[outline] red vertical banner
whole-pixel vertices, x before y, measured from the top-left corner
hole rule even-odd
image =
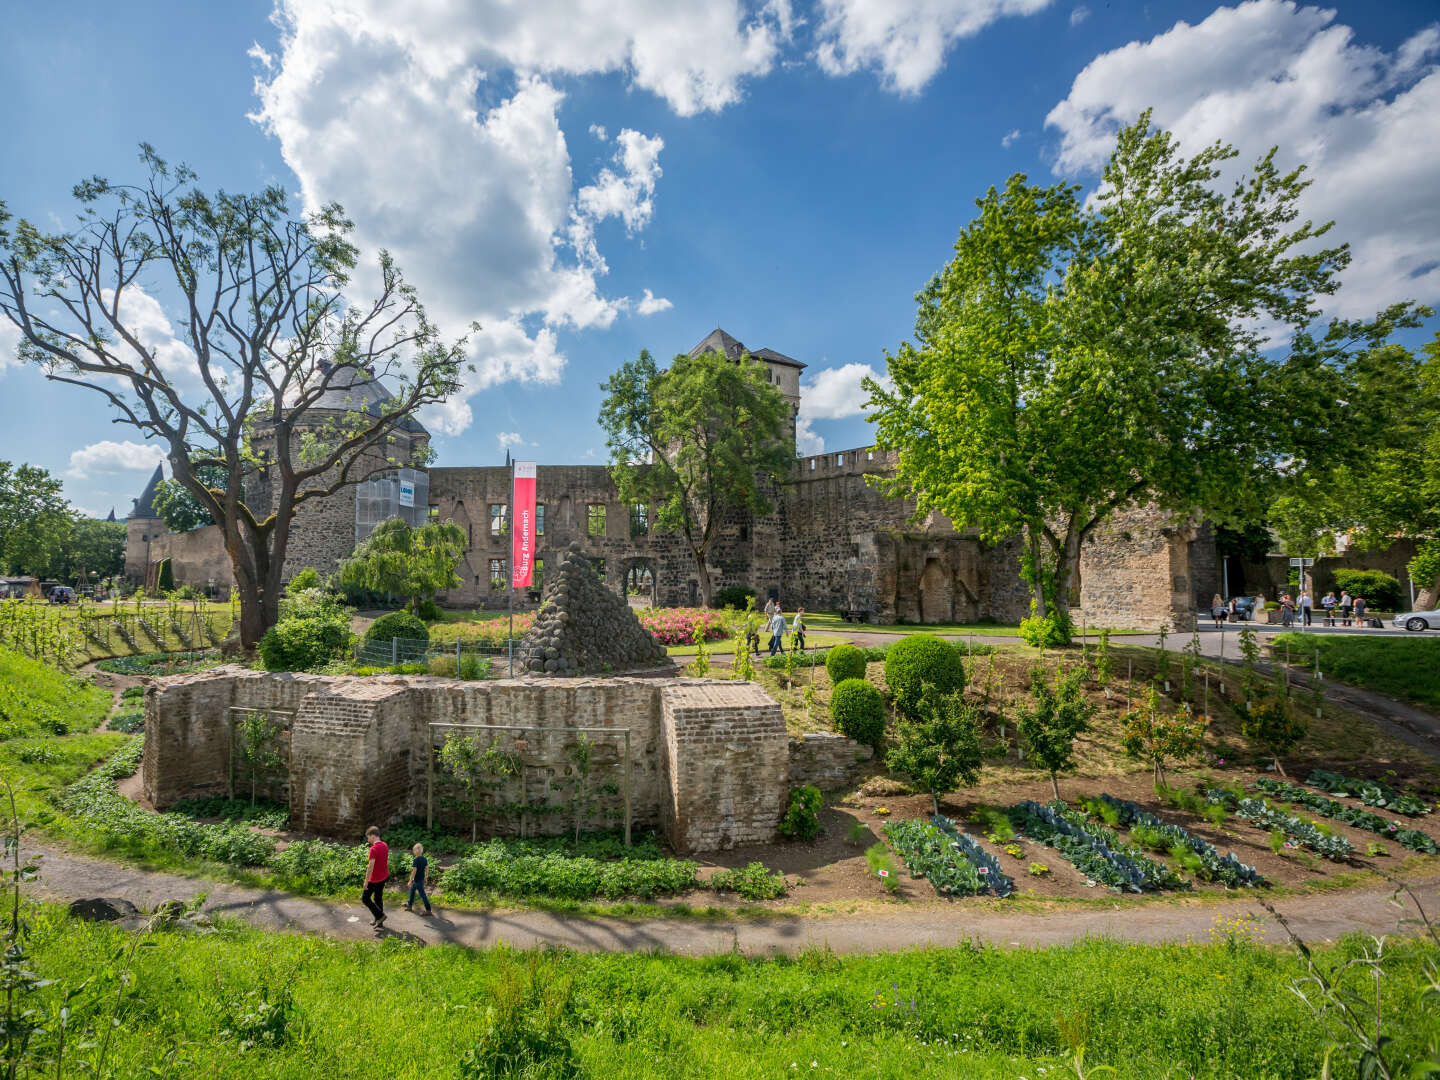
[[[528,588],[532,585],[535,541],[536,480],[537,467],[534,461],[515,461],[512,500],[512,588]]]

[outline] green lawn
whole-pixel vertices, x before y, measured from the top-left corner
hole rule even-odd
[[[1271,639],[1271,656],[1284,660],[1288,643],[1292,665],[1313,670],[1317,650],[1322,674],[1346,683],[1431,706],[1440,707],[1440,637],[1425,635],[1400,637],[1304,633],[1280,634]]]
[[[1084,1045],[1084,1073],[1125,1078],[1242,1077],[1252,1080],[1299,1080],[1320,1074],[1325,1051],[1320,1031],[1288,985],[1302,970],[1293,954],[1238,942],[1148,947],[1100,941],[1034,950],[966,945],[846,959],[815,950],[794,959],[745,957],[738,952],[707,959],[641,954],[519,953],[503,948],[477,953],[450,946],[413,947],[396,937],[382,943],[345,943],[229,926],[214,935],[157,933],[133,958],[133,983],[123,991],[108,1074],[229,1077],[431,1080],[454,1077],[655,1078],[867,1077],[903,1080],[1071,1076],[1076,1047]],[[75,922],[52,906],[37,913],[30,969],[56,981],[37,992],[43,1014],[54,1014],[65,991],[87,977],[93,981],[71,1003],[71,1034],[108,1028],[121,974],[115,956],[132,938],[110,926]],[[1395,1059],[1414,1062],[1440,1033],[1434,1008],[1417,1005],[1424,987],[1420,964],[1436,952],[1408,940],[1389,942],[1381,1010]],[[1356,948],[1349,943],[1316,949],[1327,969]],[[1351,974],[1361,995],[1374,993]]]
[[[844,631],[850,634],[859,633],[931,633],[947,635],[967,635],[997,637],[1015,637],[1019,635],[1018,625],[980,623],[972,624],[945,623],[937,624],[877,624],[867,623],[861,624],[846,622],[838,612],[806,612],[806,624],[813,628]],[[1133,629],[1112,629],[1111,634],[1137,634],[1147,632]],[[1098,633],[1098,627],[1090,626],[1085,629],[1091,638]],[[1075,631],[1078,639],[1080,629],[1077,625]]]
[[[87,682],[65,675],[53,667],[0,647],[0,740],[91,731],[101,723],[110,710],[111,695]]]

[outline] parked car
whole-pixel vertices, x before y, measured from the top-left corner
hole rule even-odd
[[[1392,625],[1411,631],[1423,631],[1427,629],[1440,629],[1440,609],[1435,610],[1415,611],[1397,614],[1391,619]]]
[[[49,604],[66,604],[73,603],[76,599],[74,589],[64,586],[56,586],[49,591]]]

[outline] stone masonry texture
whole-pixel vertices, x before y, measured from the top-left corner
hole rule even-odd
[[[232,789],[231,729],[242,708],[264,711],[282,724],[289,773],[266,789],[274,798],[288,794],[293,828],[326,836],[358,840],[367,827],[427,814],[427,795],[439,821],[460,831],[471,821],[437,764],[427,770],[430,755],[455,733],[498,744],[520,760],[520,772],[486,795],[481,834],[563,834],[579,822],[584,828],[617,827],[623,822],[626,732],[629,739],[630,808],[635,828],[658,828],[677,851],[708,851],[774,839],[790,788],[792,759],[803,782],[823,783],[864,758],[862,748],[838,738],[835,747],[795,749],[786,735],[780,706],[755,684],[689,679],[611,678],[527,679],[473,682],[418,676],[339,677],[263,672],[231,666],[156,681],[147,692],[143,792],[159,810],[198,794],[223,794]],[[582,728],[591,747],[591,775],[582,790],[572,756]]]

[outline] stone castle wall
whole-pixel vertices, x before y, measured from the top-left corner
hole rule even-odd
[[[524,770],[486,798],[502,806],[525,806],[528,832],[561,833],[574,826],[568,807],[577,782],[572,756],[580,728],[591,728],[593,805],[588,824],[617,826],[623,821],[624,733],[629,732],[630,809],[634,826],[661,828],[676,850],[711,850],[773,839],[788,796],[791,751],[779,705],[754,684],[697,680],[611,679],[463,681],[421,677],[344,677],[256,672],[234,666],[158,681],[146,695],[145,797],[160,810],[190,796],[227,793],[232,788],[231,731],[239,708],[261,709],[287,724],[288,772],[270,790],[288,792],[294,828],[327,836],[358,838],[367,826],[426,814],[431,749],[443,743],[451,723],[523,729],[480,733],[520,755]],[[469,824],[442,777],[434,785],[436,816],[454,828]],[[840,775],[844,757],[860,758],[852,743],[820,759],[808,757],[804,775]],[[513,832],[519,827],[519,811],[513,810],[486,819],[486,832]]]

